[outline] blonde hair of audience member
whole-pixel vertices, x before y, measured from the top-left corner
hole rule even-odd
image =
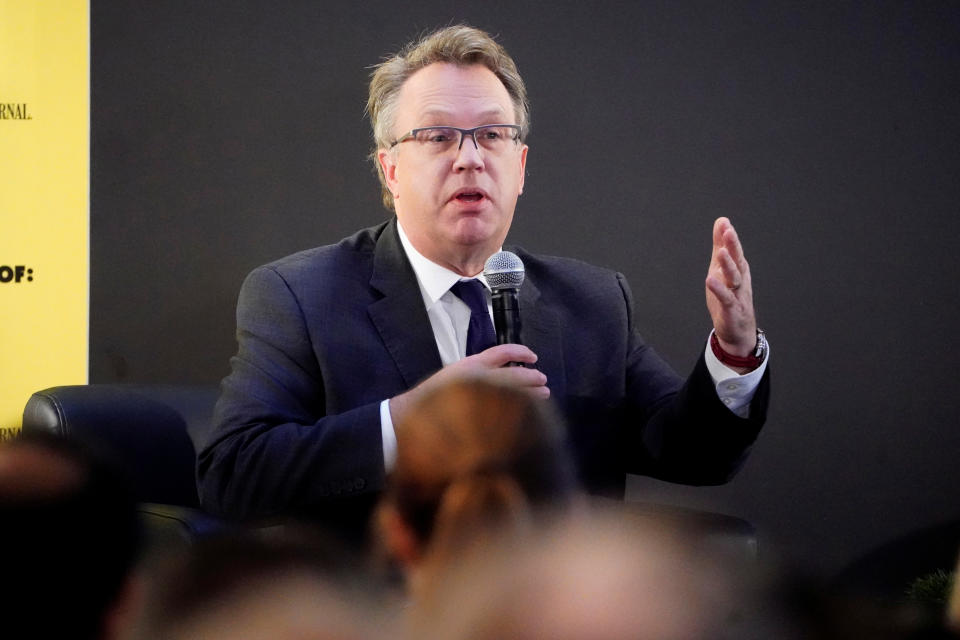
[[[738,577],[715,558],[682,543],[675,530],[648,522],[634,521],[618,508],[564,520],[535,538],[492,541],[481,549],[475,548],[448,577],[444,591],[408,625],[408,637],[441,640],[532,640],[543,638],[558,640],[684,639],[738,637],[782,637],[773,636],[726,634],[746,599]]]
[[[395,112],[401,87],[414,73],[434,63],[448,63],[461,66],[482,65],[494,73],[504,85],[513,103],[517,123],[521,126],[520,140],[524,140],[529,132],[530,112],[526,88],[514,62],[505,49],[483,31],[464,25],[454,25],[434,32],[413,43],[375,67],[371,77],[367,107],[371,120],[374,138],[374,148],[370,155],[380,179],[384,206],[389,210],[394,209],[393,196],[388,187],[377,155],[378,150],[391,147]]]
[[[431,580],[466,547],[494,531],[505,529],[517,534],[532,530],[540,519],[544,519],[574,502],[577,484],[566,449],[565,432],[551,406],[520,391],[476,379],[452,382],[424,397],[396,426],[397,458],[378,511],[378,523],[386,551],[403,568],[411,595],[423,598]]]

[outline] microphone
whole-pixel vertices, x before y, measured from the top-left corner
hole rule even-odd
[[[521,322],[519,310],[519,289],[523,282],[525,273],[523,264],[519,257],[508,251],[501,251],[494,254],[486,261],[483,274],[492,292],[492,306],[497,345],[508,343],[521,344]],[[510,366],[522,366],[522,363],[514,363]]]

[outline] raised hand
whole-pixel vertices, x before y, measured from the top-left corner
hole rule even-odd
[[[720,217],[715,221],[713,229],[713,248],[708,272],[705,283],[706,302],[720,346],[727,353],[737,356],[747,356],[754,350],[757,340],[756,331],[757,327],[752,296],[752,283],[750,269],[737,234],[728,218]]]

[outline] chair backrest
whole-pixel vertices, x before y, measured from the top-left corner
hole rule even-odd
[[[210,421],[218,393],[217,385],[148,385],[92,384],[53,387],[34,393],[24,407],[23,432],[47,431],[70,436],[102,449],[124,468],[134,485],[135,495],[140,502],[199,507],[195,475],[195,452],[187,428]]]

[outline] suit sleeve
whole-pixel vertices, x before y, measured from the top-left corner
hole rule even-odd
[[[617,274],[628,312],[629,345],[627,359],[626,390],[635,423],[628,428],[628,472],[642,474],[673,482],[694,485],[717,485],[729,481],[742,465],[765,420],[769,397],[769,368],[765,373],[752,400],[750,415],[744,419],[730,411],[720,400],[701,351],[692,373],[678,388],[669,375],[670,367],[644,343],[634,324],[632,295],[625,279]]]
[[[302,514],[322,517],[327,509],[332,514],[358,496],[370,496],[382,487],[384,473],[378,402],[371,403],[328,415],[323,370],[316,353],[299,301],[280,273],[268,266],[254,270],[242,285],[237,308],[237,353],[231,360],[231,371],[222,384],[210,431],[195,437],[198,459],[198,488],[202,505],[212,513],[239,519]]]

